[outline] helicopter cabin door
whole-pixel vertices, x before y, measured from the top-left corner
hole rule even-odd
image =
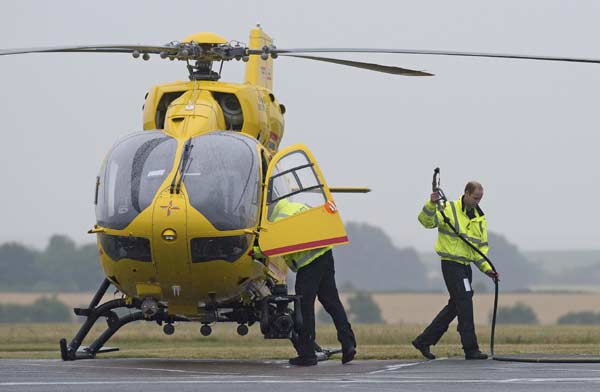
[[[277,153],[270,162],[266,175],[259,238],[259,244],[262,252],[267,256],[283,255],[306,250],[345,244],[349,242],[340,215],[322,174],[311,152],[304,145],[298,144],[286,148]]]

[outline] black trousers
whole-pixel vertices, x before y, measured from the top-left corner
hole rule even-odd
[[[331,316],[336,327],[338,340],[344,350],[356,345],[356,340],[344,308],[340,300],[335,280],[334,261],[332,251],[329,250],[306,266],[299,269],[297,273],[295,287],[296,294],[301,296],[301,310],[303,321],[303,325],[298,337],[295,347],[300,357],[315,358],[315,317],[314,306],[316,297]]]
[[[442,269],[444,280],[450,296],[448,303],[438,314],[431,323],[416,339],[417,344],[429,346],[436,344],[447,330],[450,323],[458,316],[458,332],[460,333],[463,349],[466,353],[478,350],[479,348],[475,332],[472,300],[473,294],[472,289],[467,290],[465,279],[468,280],[468,287],[470,288],[472,280],[472,271],[470,265],[465,265],[447,260],[442,260]]]

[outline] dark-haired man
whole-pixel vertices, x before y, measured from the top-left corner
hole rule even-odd
[[[423,356],[429,359],[435,359],[435,355],[430,350],[430,346],[436,344],[447,330],[450,323],[458,316],[458,329],[466,359],[487,359],[487,355],[480,352],[475,331],[472,300],[473,292],[471,285],[472,279],[471,263],[475,263],[480,270],[494,280],[500,276],[494,271],[488,262],[459,238],[459,235],[466,239],[478,248],[483,254],[487,255],[488,249],[487,224],[485,216],[479,205],[484,193],[482,185],[474,180],[466,184],[464,194],[458,200],[447,202],[443,208],[444,213],[459,234],[458,236],[449,225],[445,223],[439,208],[436,204],[440,198],[439,192],[433,192],[417,218],[425,228],[438,228],[438,237],[435,247],[436,252],[440,256],[443,276],[450,296],[448,303],[438,314],[431,323],[412,343],[415,348],[420,351]]]

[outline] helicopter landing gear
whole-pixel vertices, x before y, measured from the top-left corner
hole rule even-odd
[[[119,316],[113,311],[109,311],[107,315],[106,316],[106,322],[109,328],[113,328],[116,327],[119,321]]]
[[[286,285],[278,285],[273,287],[271,295],[263,299],[260,321],[260,328],[266,339],[288,339],[293,330],[299,330],[302,322],[300,312],[300,297],[295,295],[288,295]],[[290,302],[295,303],[293,312],[289,307]]]
[[[144,311],[142,311],[142,301],[135,299],[128,301],[124,299],[114,299],[98,305],[111,283],[105,278],[87,308],[75,308],[74,313],[78,316],[87,317],[75,336],[68,344],[65,338],[61,339],[59,343],[61,352],[61,358],[66,361],[95,358],[96,354],[118,351],[118,348],[103,347],[105,343],[122,327],[131,322],[140,320],[155,321],[161,325],[166,322],[163,331],[167,334],[174,332],[173,321],[190,321],[186,318],[168,316],[164,309],[157,305],[157,310],[151,314],[147,310],[153,310],[153,305],[157,302],[148,301]],[[108,328],[95,340],[88,346],[80,346],[96,322],[100,317],[105,317]],[[118,309],[134,309],[136,310],[121,317],[118,314]]]
[[[200,332],[203,336],[207,336],[211,335],[212,331],[211,325],[205,324],[200,328]]]
[[[119,308],[131,308],[136,307],[136,303],[127,304],[124,299],[118,299],[109,301],[98,306],[98,304],[104,295],[110,285],[110,281],[105,278],[87,308],[75,308],[74,311],[77,316],[85,316],[86,320],[69,344],[64,338],[60,340],[61,357],[64,361],[82,359],[94,358],[97,353],[117,351],[119,348],[104,348],[103,346],[114,334],[119,329],[130,322],[143,319],[143,315],[140,311],[129,314],[123,317],[119,317],[113,310]],[[80,347],[85,338],[94,324],[101,317],[105,317],[108,327],[89,347]]]
[[[244,336],[248,334],[249,330],[247,325],[243,324],[239,324],[237,328],[237,332],[240,336]]]
[[[168,323],[163,326],[163,330],[164,334],[168,335],[172,335],[175,331],[175,328],[173,324],[169,323]]]

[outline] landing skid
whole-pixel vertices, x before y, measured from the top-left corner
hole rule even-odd
[[[134,321],[143,319],[143,313],[139,311],[120,317],[112,310],[119,308],[139,308],[139,304],[134,301],[129,304],[123,299],[118,299],[109,301],[99,306],[98,304],[106,292],[111,283],[106,277],[86,309],[74,308],[75,315],[87,317],[85,321],[69,344],[64,337],[60,342],[61,357],[65,361],[81,359],[90,359],[95,357],[97,353],[117,351],[119,348],[103,348],[103,346],[120,328],[129,323]],[[80,347],[83,341],[95,323],[101,317],[105,317],[108,327],[92,344],[86,347]]]

